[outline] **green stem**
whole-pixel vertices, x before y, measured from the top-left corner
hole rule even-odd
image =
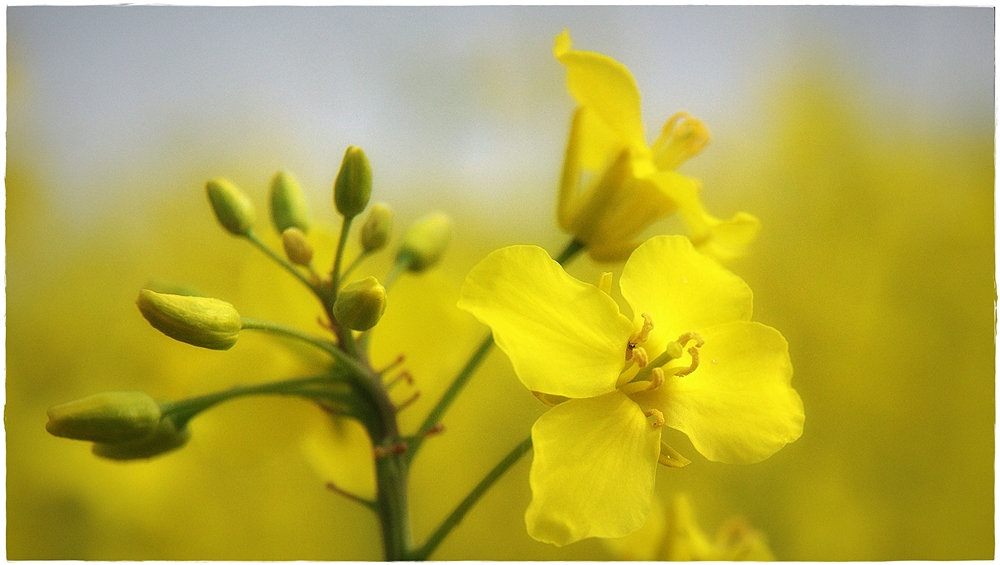
[[[570,242],[562,251],[556,260],[560,265],[564,265],[586,247],[586,244],[574,238]]]
[[[346,279],[351,272],[367,258],[370,254],[367,252],[363,252],[355,258],[343,272],[341,276],[342,279]]]
[[[311,290],[322,302],[324,298],[317,287],[298,269],[289,262],[283,257],[260,240],[256,233],[251,230],[244,237],[264,253],[287,270]]]
[[[355,358],[339,348],[333,343],[292,327],[271,321],[253,318],[241,317],[242,330],[258,330],[294,338],[308,343],[325,351],[359,375],[365,375],[369,373],[368,369],[361,365]]]
[[[334,262],[331,272],[331,278],[332,282],[331,289],[331,303],[334,301],[339,290],[341,279],[341,274],[340,269],[353,217],[344,217]]]
[[[425,419],[415,435],[410,441],[409,459],[412,460],[424,440],[426,434],[438,424],[441,418],[494,345],[492,333],[483,340],[462,369]],[[585,244],[576,239],[572,239],[558,256],[557,262],[564,265],[572,259],[585,248]]]
[[[382,284],[387,292],[394,284],[398,278],[408,267],[410,263],[410,259],[407,255],[397,258],[390,270],[386,275]]]
[[[458,525],[467,513],[497,480],[532,447],[532,439],[528,437],[518,445],[485,476],[459,504],[431,535],[423,545],[412,552],[410,556],[411,560],[426,560],[454,527]]]
[[[265,383],[256,385],[235,386],[231,389],[201,396],[164,404],[161,409],[162,417],[173,417],[177,426],[181,427],[198,414],[222,402],[246,396],[271,394],[286,395],[295,395],[313,398],[336,398],[340,400],[349,401],[349,388],[342,393],[329,389],[317,388],[313,385],[327,385],[338,382],[347,384],[328,375]]]

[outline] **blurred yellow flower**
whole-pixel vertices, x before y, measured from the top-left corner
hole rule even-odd
[[[694,249],[686,237],[658,236],[639,246],[626,263],[620,282],[621,293],[636,314],[631,322],[605,291],[572,278],[538,246],[512,246],[492,252],[468,274],[458,305],[491,327],[496,344],[508,355],[521,382],[554,407],[540,417],[531,430],[535,453],[530,475],[533,498],[525,517],[532,538],[562,546],[587,537],[621,537],[641,527],[649,510],[657,462],[676,467],[688,462],[659,439],[663,423],[688,435],[697,450],[711,460],[730,463],[758,463],[801,435],[804,415],[801,400],[790,384],[792,370],[784,338],[775,329],[750,321],[752,293],[743,281]]]
[[[573,118],[561,180],[558,207],[558,221],[561,229],[587,245],[592,258],[598,261],[623,261],[641,243],[634,239],[652,223],[679,211],[689,227],[691,239],[699,249],[720,259],[736,257],[755,237],[759,229],[759,220],[741,211],[725,222],[706,213],[699,197],[701,182],[678,173],[674,170],[687,159],[699,153],[709,141],[709,134],[702,122],[680,112],[667,121],[658,139],[649,147],[645,140],[638,87],[625,65],[603,54],[572,50],[568,30],[555,39],[554,54],[567,68],[567,87],[579,105]]]
[[[668,510],[655,499],[647,523],[637,531],[623,538],[606,540],[605,544],[619,559],[646,561],[771,561],[775,560],[764,535],[753,529],[743,518],[734,518],[726,522],[719,530],[713,542],[696,521],[688,497],[683,494],[676,494]]]

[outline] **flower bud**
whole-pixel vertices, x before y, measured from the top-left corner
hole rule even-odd
[[[231,348],[235,344],[242,326],[240,315],[232,305],[218,299],[157,293],[143,288],[138,296],[137,304],[142,314],[152,326],[168,336],[191,345],[212,349],[223,350]]]
[[[145,437],[122,442],[112,443],[98,442],[93,445],[92,454],[103,458],[122,461],[140,459],[147,459],[179,448],[185,445],[190,438],[190,431],[186,426],[178,430],[172,418],[166,417],[161,420],[153,433]]]
[[[347,328],[359,331],[365,331],[375,326],[385,311],[386,303],[386,290],[374,277],[370,276],[363,279],[350,283],[339,292],[333,308],[333,313],[336,319]]]
[[[272,220],[278,232],[282,233],[290,227],[295,227],[307,233],[311,225],[311,216],[307,201],[296,179],[286,172],[279,172],[273,177],[270,187],[270,200]]]
[[[376,203],[372,207],[366,220],[362,226],[360,235],[362,248],[365,253],[372,253],[381,250],[387,243],[390,235],[392,222],[392,214],[390,209],[382,203]]]
[[[346,151],[334,185],[334,200],[338,212],[346,218],[353,218],[363,211],[369,200],[372,187],[372,174],[370,164],[367,157],[361,147],[349,146]]]
[[[449,217],[442,213],[434,213],[418,220],[411,226],[404,239],[397,256],[397,261],[408,261],[408,270],[415,272],[420,272],[434,265],[439,261],[447,247],[451,237],[452,223]]]
[[[226,230],[234,235],[241,236],[247,235],[253,226],[255,219],[254,207],[248,197],[237,187],[225,178],[218,177],[206,182],[206,190],[216,216],[218,220]]]
[[[117,442],[143,438],[152,434],[159,424],[161,413],[159,406],[149,395],[139,392],[107,392],[93,395],[49,408],[47,414],[49,419],[45,426],[47,431],[55,436],[81,440],[105,442]]]
[[[292,263],[306,267],[310,265],[313,255],[313,247],[306,238],[304,233],[298,227],[289,227],[282,232],[282,240],[286,255]]]

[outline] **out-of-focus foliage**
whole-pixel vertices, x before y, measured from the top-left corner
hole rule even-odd
[[[914,131],[882,108],[879,121],[848,77],[817,72],[791,78],[773,93],[769,107],[746,109],[768,127],[748,129],[747,144],[722,151],[720,168],[700,172],[706,186],[740,187],[727,194],[705,191],[706,206],[723,214],[746,209],[760,218],[762,229],[748,256],[729,266],[755,290],[755,319],[781,330],[789,342],[796,383],[807,413],[803,437],[763,463],[745,467],[711,463],[700,457],[680,433],[663,439],[694,459],[685,469],[660,469],[656,484],[661,497],[687,491],[702,524],[720,524],[740,514],[767,536],[775,557],[794,560],[987,559],[993,556],[994,362],[993,123],[972,130],[950,125]],[[83,236],[66,227],[51,206],[55,188],[46,186],[41,157],[18,137],[7,138],[7,543],[9,559],[379,559],[378,527],[368,510],[325,489],[314,456],[317,429],[329,426],[322,411],[299,399],[236,400],[193,420],[191,443],[175,453],[147,462],[119,464],[96,458],[85,444],[53,438],[44,431],[46,407],[103,390],[142,390],[165,400],[314,371],[322,361],[313,351],[263,335],[246,335],[227,353],[197,349],[165,338],[146,324],[133,304],[138,290],[152,279],[193,285],[203,294],[231,302],[244,314],[316,329],[317,310],[306,290],[259,254],[217,227],[201,188],[206,178],[241,171],[240,163],[221,162],[209,172],[198,157],[168,181],[177,191],[143,206],[151,211],[138,226],[118,210]],[[517,243],[540,243],[554,253],[564,243],[554,223],[526,228],[485,211],[449,208],[449,187],[435,185],[434,200],[421,210],[401,210],[391,247],[414,217],[440,207],[456,216],[454,242],[440,265],[417,278],[405,274],[393,288],[373,342],[375,363],[388,364],[402,351],[424,397],[402,413],[403,430],[413,430],[486,330],[453,306],[465,273],[494,247]],[[506,359],[495,351],[445,417],[445,433],[428,441],[413,465],[411,488],[414,536],[421,541],[475,483],[526,433],[544,408],[518,383]],[[528,539],[522,518],[530,498],[527,457],[498,482],[433,556],[439,559],[609,559],[615,556],[594,539],[558,549]],[[334,244],[332,213],[314,204],[317,228],[310,232],[318,265],[329,265]],[[264,211],[267,176],[236,179]],[[602,268],[583,259],[568,270],[580,279],[596,281]],[[144,177],[124,162],[108,179],[126,185]],[[384,276],[391,252],[353,274]],[[539,189],[538,206],[553,208],[555,185]],[[363,489],[365,469],[354,469],[355,488]],[[269,245],[280,247],[278,235],[267,232]]]

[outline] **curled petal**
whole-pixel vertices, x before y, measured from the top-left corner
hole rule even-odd
[[[594,286],[582,283],[568,275],[543,249],[533,246],[512,246],[492,252],[470,271],[463,286],[458,306],[474,315],[491,328],[497,345],[508,355],[519,379],[532,391],[572,398],[592,397],[613,391],[624,362],[625,347],[632,330],[632,323],[620,314],[614,300]]]
[[[700,330],[705,342],[700,351],[701,360],[697,369],[687,376],[668,378],[659,389],[634,396],[640,404],[658,407],[664,414],[666,425],[686,433],[698,451],[710,460],[728,463],[752,463],[762,461],[801,435],[804,418],[802,401],[791,385],[792,369],[785,340],[777,330],[755,322],[734,322]]]
[[[755,238],[759,230],[759,220],[752,215],[742,212],[736,214],[729,220],[722,220],[711,215],[705,209],[699,195],[701,183],[678,183],[669,175],[670,171],[661,171],[649,176],[650,180],[657,183],[665,193],[674,200],[690,231],[690,238],[699,250],[708,253],[719,260],[727,260],[740,256]]]
[[[616,391],[599,397],[569,400],[552,408],[540,417],[532,429],[534,456],[530,474],[530,481],[533,497],[525,515],[528,533],[535,539],[561,546],[589,537],[620,537],[635,531],[644,523],[650,507],[659,452],[660,430],[651,426],[640,407],[623,394]]]
[[[624,65],[603,54],[571,49],[572,43],[568,31],[564,31],[555,40],[554,53],[557,59],[567,67],[567,88],[579,105],[591,108],[622,142],[631,146],[645,148],[645,142],[641,114],[639,90],[632,75]]]

